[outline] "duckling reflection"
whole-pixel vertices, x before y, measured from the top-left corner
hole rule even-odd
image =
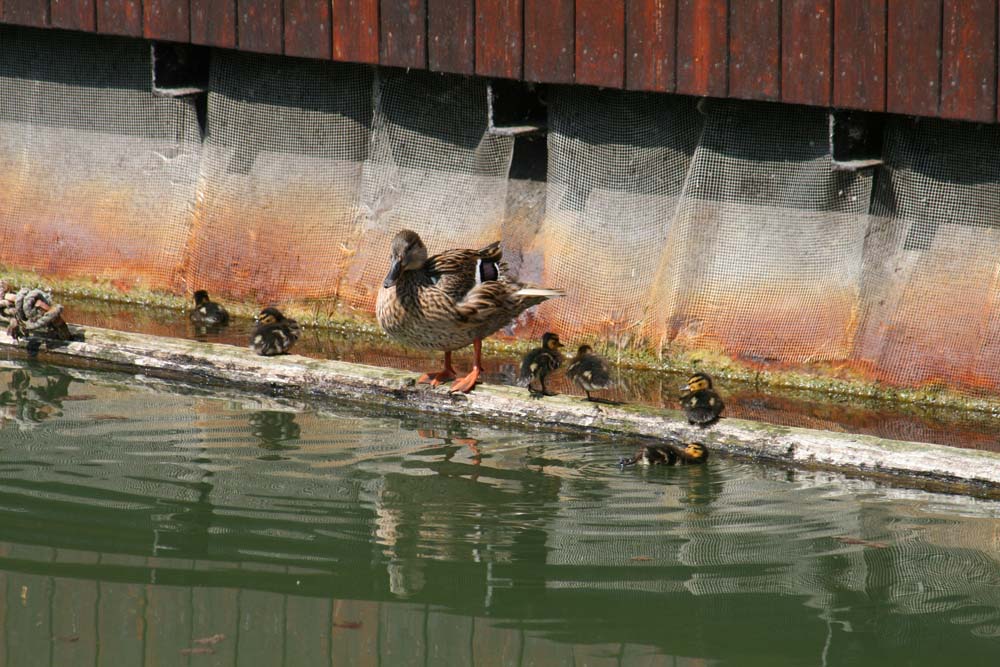
[[[298,448],[284,443],[300,439],[301,427],[296,423],[296,413],[276,411],[257,411],[249,414],[248,419],[252,434],[258,441],[258,446],[264,449],[272,451],[284,451],[297,449]],[[259,457],[263,460],[276,460],[284,458],[277,455]]]
[[[8,372],[0,372],[0,382],[6,382],[7,389],[0,393],[0,424],[11,422],[17,423],[21,429],[29,429],[49,418],[62,415],[63,401],[69,397],[69,388],[74,379],[69,375],[55,368],[38,371],[44,378],[44,385],[36,384],[32,382],[34,376],[25,369],[18,368]]]

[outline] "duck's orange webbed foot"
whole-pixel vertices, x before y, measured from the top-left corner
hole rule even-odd
[[[430,373],[426,373],[417,380],[417,384],[429,383],[433,388],[442,383],[447,382],[455,378],[456,374],[452,365],[451,352],[446,350],[444,360],[444,365],[441,371]]]
[[[441,371],[432,373],[426,373],[417,380],[417,384],[422,384],[429,383],[433,388],[443,383],[454,379],[456,376],[455,372],[451,369],[446,369]]]
[[[448,393],[457,393],[455,392],[467,393],[471,391],[479,381],[481,370],[478,366],[474,366],[471,372],[465,377],[455,381],[451,386]]]

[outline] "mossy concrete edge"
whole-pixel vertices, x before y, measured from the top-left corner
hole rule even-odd
[[[523,388],[483,384],[469,395],[451,395],[444,389],[415,384],[413,372],[301,356],[259,357],[247,348],[88,327],[76,327],[84,340],[42,346],[36,351],[40,359],[54,363],[85,361],[137,372],[204,382],[239,385],[251,389],[300,395],[308,398],[373,403],[392,402],[394,408],[514,423],[524,426],[599,431],[614,436],[701,441],[714,450],[742,457],[810,467],[820,467],[921,485],[928,480],[956,485],[959,492],[974,486],[1000,492],[1000,454],[925,443],[888,440],[870,436],[780,426],[728,418],[705,430],[688,425],[679,411],[638,405],[611,405],[590,403],[572,395],[532,399]],[[32,342],[17,342],[0,332],[0,346],[32,349]]]

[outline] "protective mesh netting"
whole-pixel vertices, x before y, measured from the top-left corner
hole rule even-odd
[[[201,151],[200,133],[195,109],[190,101],[154,97],[150,91],[150,51],[148,43],[63,32],[29,31],[0,25],[0,262],[49,274],[86,276],[112,281],[118,285],[181,289],[180,275]]]
[[[346,251],[356,213],[356,197],[370,138],[371,110],[371,69],[356,65],[269,57],[220,51],[213,53],[208,98],[207,129],[186,276],[189,289],[205,288],[233,297],[254,299],[264,303],[290,298],[305,299],[335,295],[351,255]]]
[[[878,172],[879,182],[873,196],[870,234],[866,244],[861,325],[853,355],[881,377],[903,385],[940,383],[982,393],[1000,390],[1000,227],[996,213],[1000,208],[1000,161],[996,160],[1000,139],[999,127],[922,120],[918,123],[895,121],[887,132],[885,152],[886,168]]]
[[[825,110],[733,101],[712,101],[571,87],[549,89],[548,175],[539,230],[504,226],[514,139],[488,131],[487,84],[481,79],[213,51],[204,138],[193,102],[151,95],[148,43],[0,26],[0,263],[50,274],[95,277],[126,287],[139,285],[182,292],[205,288],[220,295],[269,302],[313,300],[332,310],[337,302],[370,313],[387,264],[387,241],[403,226],[420,232],[432,252],[505,239],[524,280],[568,290],[568,297],[545,304],[517,330],[532,337],[548,327],[571,337],[663,349],[707,349],[753,362],[851,366],[898,385],[943,384],[979,395],[1000,390],[1000,270],[995,256],[1000,234],[993,213],[1000,203],[1000,128],[938,121],[888,120],[884,166],[855,173],[833,170]]]

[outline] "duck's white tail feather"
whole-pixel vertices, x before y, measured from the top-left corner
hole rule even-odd
[[[566,296],[565,295],[565,291],[560,289],[526,287],[519,290],[514,294],[517,296],[551,298]]]

